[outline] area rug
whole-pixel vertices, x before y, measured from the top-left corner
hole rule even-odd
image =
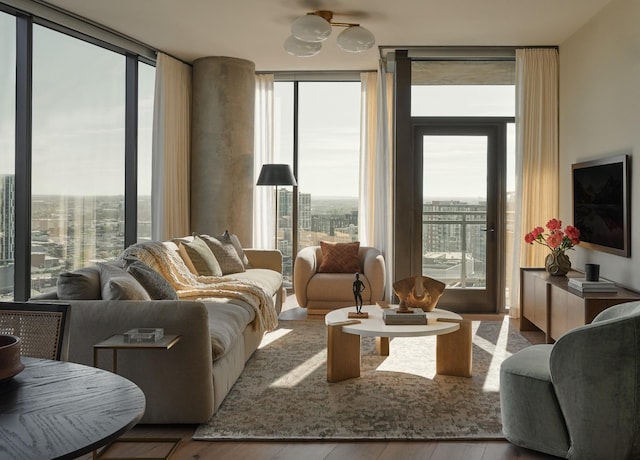
[[[436,375],[435,370],[435,337],[392,338],[389,357],[376,356],[374,338],[362,337],[361,377],[337,383],[326,382],[326,327],[322,320],[280,321],[278,329],[267,335],[213,418],[196,430],[193,439],[201,440],[472,440],[502,439],[499,394],[499,367],[504,358],[531,344],[505,319],[501,321],[473,321],[473,378]]]

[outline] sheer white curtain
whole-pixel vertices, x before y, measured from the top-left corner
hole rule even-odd
[[[274,163],[274,74],[257,74],[256,79],[254,153],[254,184],[256,183],[263,164]],[[275,239],[275,206],[274,187],[268,186],[254,186],[253,228],[253,247],[260,248],[273,248]]]
[[[383,63],[380,63],[379,71],[361,73],[362,96],[361,101],[361,131],[359,199],[359,239],[362,245],[377,247],[381,251],[385,259],[387,280],[385,294],[387,299],[391,299],[392,289],[393,232],[392,192],[393,178],[393,159],[390,142],[392,125],[390,111],[393,86],[391,82],[391,75],[387,75]]]
[[[152,152],[152,238],[157,241],[163,241],[175,237],[188,235],[190,230],[189,197],[190,193],[189,176],[190,170],[191,92],[191,66],[159,52],[156,63],[155,97],[154,106]]]
[[[558,54],[557,49],[517,49],[516,54],[516,208],[515,214],[513,263],[510,315],[516,317],[520,315],[519,296],[519,267],[543,266],[547,252],[539,245],[526,245],[523,239],[525,233],[538,226],[544,226],[549,219],[558,216],[559,163],[558,140]]]

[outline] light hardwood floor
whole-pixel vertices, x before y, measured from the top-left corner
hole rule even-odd
[[[451,441],[423,442],[418,441],[402,442],[395,441],[353,442],[289,442],[193,441],[191,437],[197,427],[196,425],[140,425],[131,430],[124,438],[144,437],[149,438],[182,438],[170,460],[190,459],[195,460],[211,459],[222,460],[226,459],[239,460],[339,460],[343,459],[356,460],[383,460],[392,459],[411,460],[415,459],[432,460],[507,460],[515,459],[530,460],[553,459],[557,458],[514,446],[505,441],[487,441],[483,442]],[[128,443],[115,444],[103,458],[161,458],[168,450],[167,444],[153,442],[144,444]],[[307,319],[306,310],[298,307],[294,296],[289,295],[283,307],[280,319]],[[526,337],[533,343],[540,343],[544,340],[540,334],[530,333]],[[471,317],[471,319],[500,319],[499,317],[485,315]],[[323,320],[323,317],[313,317],[308,320]],[[86,455],[81,460],[90,460],[92,455]]]
[[[513,446],[505,441],[475,442],[416,442],[302,442],[296,443],[223,441],[207,442],[190,440],[196,426],[142,426],[134,428],[127,436],[174,437],[182,437],[182,441],[170,460],[201,460],[205,459],[254,460],[360,460],[415,460],[508,460],[512,459],[529,460],[556,459],[556,458]],[[162,456],[167,450],[160,444],[153,443],[141,445],[115,445],[104,458],[110,458],[112,454],[124,458],[146,458]],[[92,456],[84,456],[83,460],[89,460]]]

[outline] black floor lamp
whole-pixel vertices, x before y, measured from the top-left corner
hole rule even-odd
[[[275,249],[278,249],[277,242],[278,220],[278,185],[293,186],[297,186],[296,180],[288,164],[264,164],[261,169],[256,185],[262,186],[265,185],[275,185],[275,234],[274,241]]]

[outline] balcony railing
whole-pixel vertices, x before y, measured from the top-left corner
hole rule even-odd
[[[422,226],[422,271],[424,276],[429,276],[440,280],[446,283],[448,287],[465,288],[486,288],[486,210],[468,211],[438,211],[423,211]]]

